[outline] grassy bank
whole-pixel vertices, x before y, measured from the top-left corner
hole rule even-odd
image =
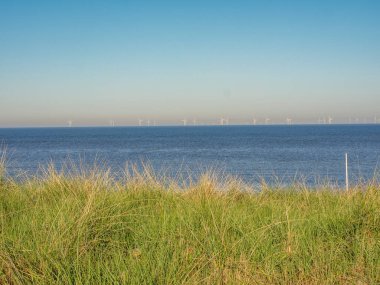
[[[380,186],[369,186],[346,193],[322,189],[315,191],[295,187],[291,189],[263,189],[259,192],[252,191],[238,181],[232,180],[221,181],[206,175],[200,180],[185,187],[172,182],[159,181],[148,173],[131,175],[125,182],[114,182],[106,173],[96,172],[78,175],[62,175],[52,171],[43,178],[16,182],[2,178],[0,184],[0,284],[224,284],[380,284]]]

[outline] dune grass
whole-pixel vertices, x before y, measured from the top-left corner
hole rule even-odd
[[[380,284],[380,185],[369,185],[346,192],[329,189],[309,190],[305,188],[271,189],[265,187],[257,191],[235,179],[216,178],[211,174],[205,174],[199,180],[182,187],[178,182],[159,179],[148,171],[126,175],[125,181],[116,181],[106,172],[98,170],[77,174],[61,174],[52,169],[43,177],[15,181],[5,176],[3,169],[0,181],[0,284]]]

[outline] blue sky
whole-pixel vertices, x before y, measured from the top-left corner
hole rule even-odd
[[[78,125],[105,125],[112,119],[121,125],[135,124],[138,118],[165,123],[179,123],[182,118],[212,123],[222,117],[229,117],[231,121],[243,123],[255,118],[262,120],[268,117],[274,122],[283,122],[288,116],[299,122],[313,122],[324,116],[332,116],[335,122],[347,122],[349,118],[372,121],[375,115],[380,116],[380,1],[149,1],[32,1],[2,0],[0,4],[0,126],[60,126],[71,120]]]

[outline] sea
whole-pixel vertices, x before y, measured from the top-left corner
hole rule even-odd
[[[369,182],[379,176],[378,168],[380,160],[380,125],[289,125],[241,126],[167,126],[145,127],[83,127],[61,128],[0,128],[0,154],[5,152],[7,175],[17,177],[41,175],[49,164],[54,164],[56,168],[68,171],[70,167],[91,168],[95,166],[104,169],[109,169],[115,177],[122,178],[126,169],[134,165],[138,168],[150,166],[157,175],[172,177],[191,177],[195,179],[207,171],[224,176],[234,176],[248,183],[259,183],[263,181],[284,185],[301,182],[305,184],[315,186],[328,183],[340,186],[345,184],[345,154],[348,154],[349,185]]]

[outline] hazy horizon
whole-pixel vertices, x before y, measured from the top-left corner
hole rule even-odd
[[[190,126],[196,118],[197,123],[218,124],[220,118],[229,118],[231,124],[247,124],[255,118],[258,124],[270,118],[272,123],[285,123],[288,117],[295,123],[316,123],[331,116],[336,123],[367,123],[380,122],[380,1],[320,1],[313,3],[302,1],[207,1],[175,2],[83,1],[48,2],[40,1],[2,1],[0,5],[0,127],[65,126],[71,120],[74,126],[108,126],[113,119],[116,125],[138,125],[138,119],[168,125],[178,125],[186,118]]]

